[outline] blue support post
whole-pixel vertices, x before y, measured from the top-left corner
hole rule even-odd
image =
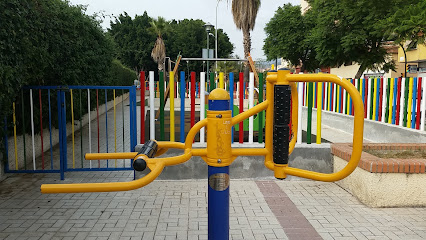
[[[182,71],[180,73],[180,94],[181,102],[180,121],[180,142],[184,143],[185,139],[185,85],[186,87],[185,80],[185,73],[186,72]]]
[[[232,113],[232,118],[234,115],[234,96],[234,73],[232,72],[230,73],[229,74],[229,83],[230,101],[230,109]],[[234,143],[234,127],[232,127],[231,134],[231,143]]]
[[[229,240],[229,166],[222,167],[218,167],[208,166],[208,240]],[[229,110],[229,103],[224,104],[224,100],[214,101],[209,100],[209,110],[216,111],[222,111]]]
[[[106,130],[106,150],[107,154],[109,152],[108,149],[108,144],[109,146],[108,141],[108,115],[107,111],[108,113],[107,104],[107,89],[104,90],[105,94],[105,116],[106,122],[105,126]],[[107,160],[107,169],[109,165],[109,160]]]
[[[135,151],[135,147],[137,143],[137,129],[136,112],[137,114],[136,107],[136,88],[137,87],[133,86],[132,87],[130,90],[129,98],[130,116],[130,132],[131,136],[130,138],[131,142],[130,147],[130,151],[133,152]]]

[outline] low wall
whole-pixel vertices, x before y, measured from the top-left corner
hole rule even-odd
[[[426,192],[421,189],[426,189],[426,174],[425,169],[426,163],[426,159],[407,158],[403,159],[393,158],[380,158],[362,151],[361,159],[357,167],[353,173],[346,178],[337,182],[336,183],[359,199],[364,204],[371,207],[422,207],[426,206]],[[340,171],[348,162],[351,155],[352,147],[348,144],[333,144],[332,149],[334,168],[334,172]],[[364,149],[385,150],[413,150],[426,149],[426,144],[365,144]]]
[[[325,173],[330,173],[333,171],[333,167],[330,149],[330,144],[323,144],[319,145],[313,144],[301,144],[296,146],[293,152],[290,156],[290,160],[289,165],[293,167],[314,171]],[[231,178],[236,179],[246,178],[251,179],[270,179],[274,178],[273,172],[268,169],[264,166],[264,157],[256,156],[243,156],[237,158],[230,167],[230,174]],[[157,179],[166,180],[199,179],[206,179],[208,174],[208,165],[199,157],[193,157],[188,161],[179,165],[166,167]],[[176,156],[184,152],[180,150],[170,150],[160,157],[169,157]],[[263,144],[254,144],[250,146],[244,143],[244,148],[257,147],[263,147]],[[150,170],[145,170],[144,172],[136,173],[138,178],[146,174]],[[233,147],[239,147],[238,144],[234,144]],[[139,146],[138,144],[137,151]]]
[[[364,124],[364,139],[371,142],[384,143],[422,143],[426,142],[426,131],[416,130],[391,124],[374,121],[365,119]],[[338,129],[347,133],[352,134],[353,132],[353,116],[350,116],[332,112],[326,111],[322,111],[322,124]],[[316,109],[313,109],[312,120],[314,126],[316,123]],[[307,116],[307,108],[303,106],[303,116]]]

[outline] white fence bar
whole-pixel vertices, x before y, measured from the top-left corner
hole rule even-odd
[[[402,78],[401,83],[401,90],[400,107],[399,126],[403,126],[403,120],[404,114],[403,109],[404,105],[405,93],[405,78]],[[395,80],[391,78],[391,81],[393,81]],[[391,109],[388,110],[391,111]]]
[[[252,72],[250,72],[249,79],[249,109],[253,108],[254,106],[254,73]],[[253,143],[254,119],[254,117],[252,116],[250,117],[249,118],[249,137],[248,141],[249,143]]]
[[[367,105],[367,119],[371,119],[370,116],[371,103],[370,99],[372,92],[371,85],[371,81],[373,81],[373,86],[374,84],[374,79],[370,78],[368,82],[369,83],[365,83],[369,85],[367,85],[368,90],[367,93],[367,99],[366,97],[367,101],[366,103]]]
[[[155,139],[155,113],[154,100],[155,96],[154,89],[154,71],[150,71],[149,74],[149,83],[150,101],[150,139]],[[141,104],[144,104],[144,102],[142,99]],[[142,113],[140,114],[144,114],[146,113]]]
[[[33,169],[36,170],[35,155],[35,147],[34,130],[34,122],[33,105],[33,98],[32,89],[30,89],[30,97],[31,115],[31,122],[32,140],[32,146],[33,152],[32,150],[33,156]]]
[[[426,96],[426,78],[423,78],[422,81],[422,87],[423,91],[421,103],[421,113],[420,130],[423,131],[425,130],[425,124],[426,124],[425,120]]]
[[[91,90],[87,89],[88,99],[88,120],[89,136],[88,134],[89,138],[89,143],[88,141],[89,147],[89,153],[91,153],[92,152],[91,147],[91,118],[90,114],[91,110],[90,103],[90,91]],[[92,161],[89,161],[89,165],[91,169],[92,167]]]
[[[385,123],[386,122],[385,118],[386,110],[386,106],[390,105],[386,102],[387,90],[387,83],[386,79],[383,79],[383,83],[382,104],[381,122]]]
[[[342,110],[342,114],[346,114],[345,110],[347,106],[346,101],[347,94],[345,89],[342,87],[341,89],[343,92],[343,99],[342,106],[343,104]],[[344,80],[348,81],[347,79]]]
[[[297,143],[300,144],[302,143],[302,116],[303,94],[304,90],[303,87],[303,82],[298,82],[298,102],[299,100],[298,109],[298,124],[297,139]]]
[[[205,72],[201,72],[200,75],[200,121],[204,119],[205,117],[205,78],[206,74]],[[205,141],[205,129],[203,126],[200,131],[200,143],[204,143]]]

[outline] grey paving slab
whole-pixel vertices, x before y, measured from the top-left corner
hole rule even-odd
[[[0,239],[207,239],[207,181],[203,180],[185,181],[155,181],[142,189],[126,192],[70,194],[41,194],[39,190],[41,183],[59,183],[57,174],[15,174],[0,182]],[[280,225],[256,185],[254,181],[233,180],[231,184],[230,217],[230,239],[287,239]],[[77,173],[67,173],[67,179],[62,183],[83,182],[132,181],[133,173],[129,172]]]

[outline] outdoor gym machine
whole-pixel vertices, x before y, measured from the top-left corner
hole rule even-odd
[[[111,159],[134,159],[133,168],[137,171],[143,171],[147,167],[151,170],[145,177],[129,182],[66,184],[42,184],[41,193],[69,193],[127,191],[142,187],[152,182],[162,171],[164,167],[183,163],[187,161],[193,156],[200,156],[208,165],[208,233],[209,239],[229,239],[229,167],[238,156],[265,156],[265,166],[274,172],[274,176],[278,179],[284,179],[289,175],[321,181],[329,182],[343,179],[353,172],[357,166],[361,156],[363,140],[364,109],[361,97],[357,90],[351,83],[331,74],[314,74],[292,75],[288,69],[279,69],[281,70],[268,72],[266,80],[266,101],[232,118],[229,101],[229,94],[223,89],[218,88],[212,91],[209,96],[209,108],[206,118],[194,125],[187,135],[185,143],[148,141],[139,152],[86,154],[86,160]],[[288,166],[289,155],[293,151],[297,137],[298,103],[297,88],[295,82],[331,82],[342,86],[352,97],[354,105],[354,119],[353,148],[350,161],[343,169],[335,173],[327,174],[304,170]],[[232,127],[245,119],[266,109],[265,138],[265,148],[231,148],[231,132]],[[203,149],[193,149],[192,145],[194,137],[202,127],[207,127],[207,147]],[[185,152],[179,156],[164,158],[157,158],[171,148],[181,149]],[[290,117],[292,117],[292,129],[294,134],[290,141],[289,130]],[[292,114],[290,114],[290,101],[293,105]]]

